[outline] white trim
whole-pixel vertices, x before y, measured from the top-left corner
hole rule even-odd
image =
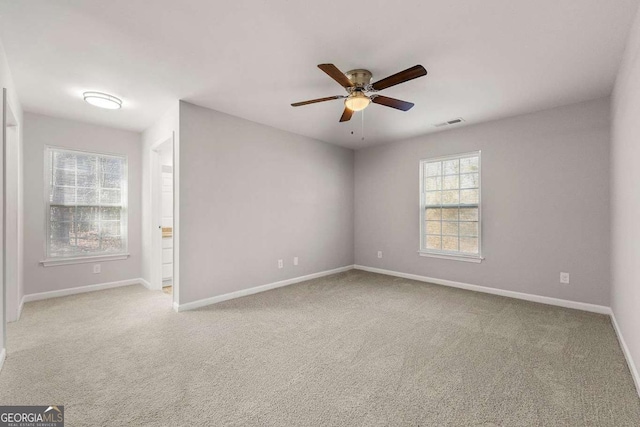
[[[614,312],[612,310],[611,315],[612,324],[617,336],[619,342],[624,354],[625,358],[636,388],[636,391],[640,397],[640,375],[638,370],[634,362],[629,349],[623,337],[622,332],[617,322]]]
[[[7,316],[7,320],[6,318],[7,323],[11,323],[16,322],[20,319],[24,304],[24,297],[18,302],[15,313],[15,317],[13,317]]]
[[[173,163],[172,169],[173,173],[173,247],[173,263],[174,267],[173,282],[173,297],[174,301],[179,298],[178,273],[178,259],[179,252],[176,248],[178,244],[179,225],[176,217],[179,210],[177,195],[179,183],[179,177],[176,172],[179,168],[177,143],[175,135],[175,131],[171,131],[168,135],[164,137],[152,144],[149,151],[150,157],[150,188],[151,198],[150,202],[151,218],[151,273],[149,282],[154,290],[162,290],[162,235],[159,227],[162,226],[161,206],[162,180],[162,168],[159,151],[160,147],[167,142],[171,142]]]
[[[13,322],[17,320],[20,301],[18,297],[22,270],[20,266],[21,258],[21,213],[22,205],[20,191],[20,185],[22,169],[21,161],[21,133],[16,118],[8,102],[5,106],[6,116],[3,131],[3,185],[4,193],[2,205],[3,209],[2,215],[3,265],[2,269],[4,286],[3,294],[5,300],[4,311],[4,321]]]
[[[19,304],[17,312],[17,316],[15,321],[19,321],[21,316],[25,301],[24,295]]]
[[[41,260],[40,264],[46,267],[65,265],[79,264],[83,263],[104,262],[120,260],[126,260],[130,255],[127,253],[123,254],[103,255],[98,255],[82,257],[56,258]]]
[[[150,283],[146,280],[142,278],[137,279],[139,280],[140,284],[141,284],[146,288],[150,290],[153,290]]]
[[[294,278],[271,283],[221,295],[216,296],[195,301],[183,304],[174,303],[174,311],[181,312],[191,310],[221,302],[250,295],[278,288],[317,278],[335,274],[348,271],[354,269],[353,265],[346,266]]]
[[[6,349],[3,348],[0,352],[0,371],[1,371],[4,364],[4,362],[6,358]]]
[[[138,278],[134,279],[131,279],[84,286],[63,289],[59,290],[25,295],[23,299],[24,303],[35,301],[66,296],[83,293],[109,289],[119,287],[138,284],[142,284],[142,279]]]
[[[51,203],[50,194],[53,183],[52,178],[53,169],[52,160],[54,152],[65,152],[71,154],[76,154],[89,155],[99,157],[108,157],[120,159],[124,160],[124,169],[121,179],[121,206],[123,215],[120,220],[120,234],[122,238],[123,246],[122,252],[116,255],[128,254],[129,241],[128,236],[129,210],[129,168],[128,155],[122,154],[98,152],[73,149],[50,145],[45,145],[43,174],[44,178],[44,193],[43,191],[45,210],[44,223],[46,231],[44,245],[44,252],[45,260],[40,262],[46,267],[52,265],[51,261],[58,258],[50,258],[51,247],[50,242],[51,231],[50,210]],[[83,258],[83,255],[66,258],[68,259]],[[110,255],[110,254],[97,254],[88,255],[94,256]]]
[[[151,202],[150,206],[151,210],[151,267],[149,280],[153,288],[157,290],[162,290],[162,236],[161,229],[162,225],[161,204],[161,189],[162,185],[161,166],[161,156],[159,150],[162,145],[170,141],[173,146],[173,140],[172,136],[166,136],[152,144],[149,151],[150,161],[150,182]]]
[[[173,167],[174,169],[173,177],[174,181],[174,187],[173,202],[174,206],[173,221],[173,228],[172,232],[173,238],[173,262],[174,266],[173,271],[173,299],[179,306],[180,298],[180,148],[180,139],[176,137],[175,132],[172,132],[173,137],[174,161]]]
[[[482,165],[481,150],[471,152],[442,156],[433,158],[423,159],[419,161],[419,211],[420,246],[418,252],[423,256],[430,256],[437,258],[465,261],[479,263],[484,259],[482,256],[482,193]],[[425,223],[426,219],[425,215],[426,201],[425,197],[426,191],[424,187],[425,182],[424,167],[427,163],[438,162],[455,159],[458,160],[471,157],[478,157],[478,200],[477,204],[467,205],[461,204],[459,200],[455,206],[459,208],[478,206],[478,254],[475,255],[476,261],[470,261],[460,258],[468,258],[469,256],[462,252],[453,252],[449,253],[441,250],[430,250],[426,248],[425,235],[426,237]],[[458,239],[461,235],[458,231]],[[461,174],[459,169],[458,178]],[[445,207],[441,203],[440,207]],[[459,187],[458,190],[464,190]],[[444,190],[443,186],[440,191]]]
[[[419,281],[440,285],[496,295],[562,307],[609,315],[611,311],[610,307],[592,304],[536,295],[482,286],[423,276],[370,267],[357,265],[353,268],[360,270]]]
[[[2,105],[0,108],[2,116],[1,120],[2,122],[2,138],[0,142],[2,145],[2,193],[1,200],[2,205],[0,211],[1,217],[1,238],[2,244],[1,248],[2,254],[0,255],[1,261],[2,272],[1,276],[2,280],[2,297],[1,316],[2,339],[0,345],[2,347],[3,357],[7,340],[7,330],[6,326],[7,322],[7,295],[6,264],[7,241],[6,237],[7,187],[6,171],[7,169],[6,143],[7,135],[7,115],[8,105],[6,88],[2,88]]]
[[[440,156],[436,157],[425,158],[420,160],[422,162],[436,162],[449,160],[453,160],[463,158],[474,157],[478,155],[482,150],[475,150],[477,151],[472,151],[461,153],[445,155]]]
[[[429,252],[418,251],[419,255],[423,257],[429,257],[434,258],[451,260],[467,262],[476,263],[481,263],[484,258],[477,256],[452,255],[440,254]]]
[[[172,305],[173,309],[175,312],[179,312],[180,311],[179,309],[179,305],[178,303],[174,301]]]

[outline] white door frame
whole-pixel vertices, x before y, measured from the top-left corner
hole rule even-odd
[[[0,349],[0,368],[4,361],[6,345],[6,322],[17,320],[20,306],[19,295],[20,265],[22,261],[21,252],[21,196],[20,177],[22,160],[20,138],[17,118],[10,107],[6,88],[2,88],[2,96],[0,108],[0,121],[2,138],[0,142],[2,146],[0,150],[2,156],[0,176],[2,191],[0,211],[2,254],[0,262],[0,275],[2,282],[2,288],[0,305],[2,325],[2,333]],[[12,189],[12,198],[8,198],[8,188]],[[12,269],[7,269],[7,260],[11,262]],[[11,218],[11,225],[7,221],[7,217]],[[11,208],[10,216],[7,214]],[[10,229],[12,233],[6,233]],[[8,154],[12,155],[10,160]],[[6,167],[11,164],[11,168]]]
[[[8,103],[7,96],[7,91],[5,87],[2,90],[2,98],[0,108],[0,112],[1,116],[0,121],[2,138],[0,142],[3,145],[0,151],[2,154],[2,170],[0,174],[0,178],[2,181],[2,186],[3,192],[1,200],[2,206],[0,209],[1,222],[2,224],[0,228],[2,244],[2,256],[0,260],[0,266],[1,272],[0,276],[2,281],[2,290],[1,294],[2,300],[0,303],[2,322],[2,341],[0,344],[0,367],[2,366],[6,353],[6,322],[7,318],[6,314],[7,310],[6,298],[7,294],[5,275],[5,224],[4,214],[6,201],[5,182],[5,167],[6,163],[5,148],[7,117],[8,117],[7,110]]]
[[[17,321],[19,317],[21,304],[19,292],[21,276],[21,251],[22,247],[21,240],[21,195],[20,187],[22,164],[20,145],[20,125],[10,106],[6,104],[6,119],[5,140],[3,158],[5,159],[3,180],[4,184],[4,210],[3,214],[4,222],[4,265],[3,274],[6,287],[6,320],[10,322]]]
[[[7,91],[3,87],[2,104],[2,187],[3,191],[2,200],[2,287],[2,307],[3,337],[2,348],[6,348],[6,322],[18,320],[21,305],[20,296],[21,264],[22,260],[21,253],[22,244],[21,239],[21,191],[20,184],[21,180],[22,162],[19,128],[19,123],[8,102]],[[8,190],[11,190],[11,198]]]
[[[175,195],[177,183],[176,162],[176,150],[174,134],[173,131],[171,135],[156,142],[150,147],[151,171],[150,183],[151,185],[151,234],[152,238],[151,257],[151,274],[150,279],[151,289],[158,290],[162,290],[162,233],[161,229],[162,219],[161,207],[162,187],[162,171],[159,151],[159,147],[166,142],[171,141],[173,150],[173,160],[174,168],[173,179],[174,195]],[[173,286],[174,302],[177,301],[177,272],[178,258],[175,249],[177,239],[176,220],[177,204],[174,196],[173,205],[174,216],[173,237],[174,248],[173,255],[174,274],[173,275]]]

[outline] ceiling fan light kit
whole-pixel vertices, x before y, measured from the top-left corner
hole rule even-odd
[[[373,103],[397,109],[403,111],[407,111],[413,107],[413,103],[379,95],[376,92],[401,83],[426,75],[428,71],[421,65],[417,65],[376,82],[372,84],[372,73],[365,69],[357,69],[342,73],[334,64],[319,64],[319,68],[332,78],[346,90],[349,95],[338,95],[290,104],[295,107],[337,99],[344,99],[345,109],[341,117],[340,122],[351,120],[353,112],[363,110]]]
[[[345,107],[355,112],[363,110],[370,104],[371,100],[370,98],[366,96],[363,92],[359,91],[355,91],[344,100]]]

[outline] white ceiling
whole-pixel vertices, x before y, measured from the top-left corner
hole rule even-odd
[[[24,110],[142,131],[180,99],[285,130],[353,148],[395,140],[437,130],[433,124],[457,117],[475,123],[609,95],[612,87],[638,0],[475,0],[445,1],[424,0],[347,2],[335,0],[300,1],[290,0],[245,0],[223,1],[189,0],[140,0],[26,1],[4,0],[0,1],[0,34]],[[365,67],[374,73],[374,81],[419,63],[429,71],[428,76],[385,90],[382,94],[416,103],[408,113],[372,104],[365,112],[365,142],[360,139],[361,118],[357,113],[349,123],[338,123],[343,107],[341,100],[293,108],[291,102],[345,93],[343,89],[315,66],[329,61],[344,71]],[[85,90],[105,91],[124,99],[124,109],[117,111],[100,110],[83,102],[80,95]]]

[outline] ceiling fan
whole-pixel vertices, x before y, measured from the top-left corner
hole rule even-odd
[[[338,99],[344,99],[345,108],[339,122],[344,122],[350,120],[354,112],[364,110],[371,102],[403,111],[407,111],[413,107],[413,103],[379,95],[374,92],[427,75],[426,69],[421,65],[417,65],[371,84],[372,74],[369,70],[357,69],[342,73],[334,64],[319,64],[318,67],[346,89],[348,95],[339,95],[305,101],[290,104],[294,107]]]

